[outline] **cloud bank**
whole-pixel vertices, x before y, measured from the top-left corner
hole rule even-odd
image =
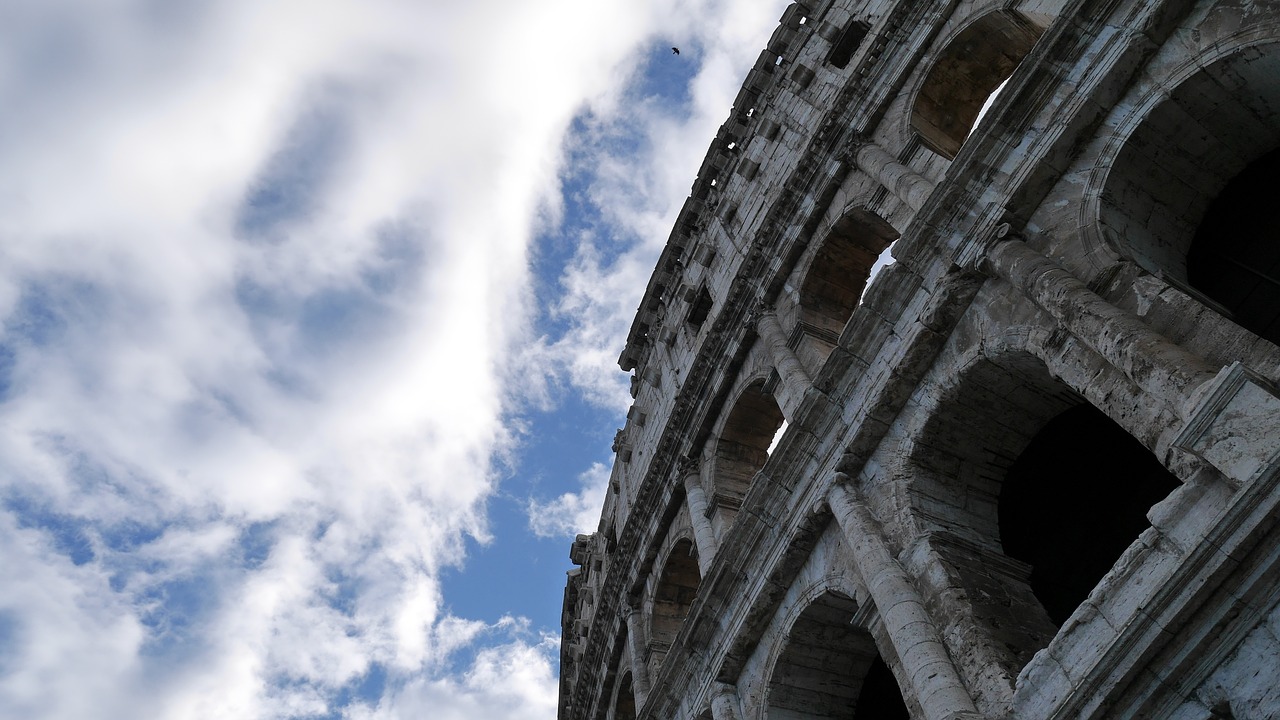
[[[0,330],[0,604],[0,715],[27,718],[456,717],[550,718],[554,713],[556,639],[519,620],[486,625],[441,604],[441,570],[465,563],[465,542],[489,537],[485,501],[512,470],[505,460],[526,437],[517,419],[525,402],[555,406],[551,387],[618,408],[624,381],[612,365],[646,277],[708,142],[782,6],[782,2],[410,2],[54,0],[6,8],[0,31]],[[692,82],[675,102],[644,89],[654,47],[685,45]],[[567,270],[540,281],[530,273],[541,244],[567,231]],[[550,501],[545,533],[580,526],[590,492],[568,489],[579,501]],[[592,219],[587,223],[560,195],[576,172]]]

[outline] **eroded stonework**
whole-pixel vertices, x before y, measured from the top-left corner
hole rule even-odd
[[[633,375],[634,406],[615,443],[616,458],[598,531],[574,542],[563,615],[560,720],[862,718],[1277,718],[1280,710],[1280,226],[1273,204],[1280,181],[1280,2],[805,0],[788,7],[713,144],[646,290],[619,364]]]

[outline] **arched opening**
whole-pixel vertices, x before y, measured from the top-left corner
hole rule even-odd
[[[945,388],[913,441],[911,453],[906,459],[912,479],[913,507],[924,527],[955,536],[995,554],[1002,554],[998,510],[1003,478],[1014,460],[1024,449],[1040,427],[1064,411],[1083,402],[1079,396],[1051,376],[1041,362],[1029,353],[1013,352],[992,360],[983,358],[963,367]]]
[[[1280,147],[1253,161],[1246,169],[1230,181],[1208,208],[1188,252],[1187,269],[1189,283],[1223,306],[1237,324],[1280,346],[1280,216],[1271,204],[1275,199],[1275,189],[1280,186]]]
[[[766,719],[771,720],[865,719],[886,720],[907,720],[909,714],[893,674],[880,656],[872,637],[867,631],[852,624],[857,605],[853,600],[833,592],[827,592],[806,608],[787,633],[786,645],[775,664],[768,687]]]
[[[666,559],[657,585],[654,592],[650,632],[651,657],[655,665],[659,665],[688,614],[699,587],[701,579],[695,547],[689,539],[684,538],[674,544]]]
[[[922,579],[942,601],[945,633],[965,633],[979,664],[1013,680],[1037,651],[1049,644],[1062,624],[1147,525],[1145,515],[1177,482],[1143,445],[1055,377],[1037,357],[1023,350],[970,361],[953,360],[962,369],[947,380],[910,443],[902,471],[908,474],[912,525],[925,535],[939,565]]]
[[[782,412],[772,395],[765,391],[763,379],[751,384],[743,390],[726,420],[715,448],[714,473],[714,502],[717,510],[736,511],[750,486],[751,480],[768,459],[770,446],[784,419]]]
[[[961,31],[946,47],[933,64],[916,97],[910,121],[926,147],[949,159],[953,159],[974,126],[986,102],[1011,75],[1045,29],[1030,18],[1011,9],[986,14]]]
[[[1180,484],[1149,450],[1095,407],[1084,403],[1062,413],[1044,425],[1012,464],[1002,483],[999,504],[999,525],[1004,553],[1031,566],[1029,585],[1053,623],[1061,626],[1149,523],[1146,512]]]
[[[633,689],[632,676],[629,671],[624,677],[618,688],[611,720],[636,720],[636,706]]]
[[[1277,311],[1280,295],[1277,268],[1280,264],[1279,228],[1269,206],[1280,163],[1280,83],[1280,44],[1247,47],[1210,64],[1182,82],[1153,108],[1127,139],[1109,169],[1101,196],[1100,218],[1105,232],[1119,250],[1145,269],[1175,285],[1208,298],[1240,325],[1274,343],[1278,340]]]
[[[870,211],[857,209],[847,213],[837,221],[815,254],[801,285],[799,322],[805,335],[797,353],[812,373],[816,371],[829,354],[857,306],[877,261],[899,234],[890,224]]]

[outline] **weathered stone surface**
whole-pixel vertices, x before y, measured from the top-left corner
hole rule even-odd
[[[635,408],[622,432],[598,532],[575,540],[563,614],[560,720],[751,720],[789,718],[1280,718],[1280,463],[1280,325],[1257,320],[1280,302],[1264,282],[1241,297],[1202,281],[1219,196],[1246,191],[1229,182],[1280,145],[1280,3],[1269,0],[803,0],[788,8],[712,146],[646,292],[619,363],[634,374]],[[1280,278],[1273,237],[1231,260],[1256,276]],[[1129,442],[1106,450],[1077,441],[1070,422],[1106,423]],[[976,106],[1008,79],[975,128]],[[1176,487],[1154,503],[1136,487]]]

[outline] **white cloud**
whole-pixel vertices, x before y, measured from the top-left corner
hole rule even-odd
[[[550,382],[568,383],[598,405],[623,411],[630,402],[625,377],[618,372],[617,359],[647,282],[717,128],[727,117],[743,77],[761,50],[787,2],[754,0],[725,6],[716,2],[695,3],[706,24],[690,21],[670,31],[671,43],[684,46],[683,59],[695,54],[702,63],[690,86],[691,106],[680,106],[633,89],[629,94],[607,96],[588,104],[591,136],[597,143],[581,159],[593,178],[589,201],[601,212],[604,232],[585,232],[578,240],[576,257],[561,279],[563,294],[553,305],[552,314],[568,323],[569,329],[558,337],[547,338],[534,349],[530,359],[556,376]],[[618,136],[637,136],[643,149],[638,156],[616,147]]]
[[[533,644],[518,640],[479,651],[471,666],[459,677],[435,680],[419,679],[411,682],[398,692],[387,697],[375,708],[362,708],[352,713],[353,720],[390,720],[408,717],[429,717],[435,720],[473,720],[477,718],[505,718],[509,720],[539,720],[556,716],[557,698],[552,659],[558,651],[559,641],[555,636],[544,636],[540,642]]]
[[[546,502],[532,500],[528,503],[527,510],[531,530],[540,537],[555,537],[594,532],[599,524],[600,515],[608,486],[610,471],[609,467],[601,463],[595,463],[579,476],[581,491],[565,493],[554,499]]]
[[[382,718],[432,706],[434,717],[550,718],[555,712],[553,639],[531,644],[517,627],[494,628],[444,610],[441,569],[463,564],[466,538],[488,538],[485,501],[496,489],[495,463],[515,445],[522,390],[505,385],[528,360],[564,363],[569,373],[530,381],[567,384],[612,407],[622,403],[612,363],[657,251],[710,137],[783,3],[703,0],[416,3],[401,0],[176,2],[55,0],[9,7],[0,37],[0,267],[0,566],[0,715],[33,718],[134,718],[301,717],[331,713],[339,697],[373,673],[387,676],[378,699],[354,699],[350,709]],[[565,129],[585,107],[607,133],[627,124],[640,130],[640,156],[596,153],[601,172],[590,199],[606,212],[563,278],[566,335],[536,343],[528,263],[533,231],[555,224]],[[702,52],[691,117],[679,116],[622,92],[645,48],[667,39]],[[580,526],[599,504],[598,467],[588,486],[553,503],[563,522]],[[450,663],[470,648],[476,660],[458,676]]]

